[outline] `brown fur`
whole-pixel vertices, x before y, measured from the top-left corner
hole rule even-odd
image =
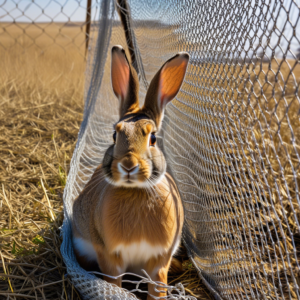
[[[103,225],[95,228],[100,232],[102,232],[107,248],[113,248],[121,241],[125,244],[139,241],[143,239],[147,240],[151,244],[161,244],[167,248],[171,248],[175,234],[180,231],[180,220],[182,213],[179,207],[179,195],[175,185],[171,177],[167,174],[166,179],[156,187],[159,194],[156,199],[150,198],[146,191],[141,189],[135,189],[117,188],[108,190],[100,206],[96,208],[95,214],[100,216]]]
[[[114,59],[112,59],[112,80],[113,90],[119,99],[121,92],[121,85],[123,84],[123,80],[127,80],[128,84],[127,93],[121,96],[120,116],[124,116],[127,113],[133,113],[139,111],[139,102],[138,98],[139,86],[138,76],[136,71],[128,61],[127,57],[126,57],[124,49],[120,47],[113,47],[112,54],[113,58],[115,56],[120,58],[116,63]],[[123,71],[122,73],[118,65],[123,64]],[[118,86],[118,81],[121,81],[119,85]],[[124,55],[120,55],[121,52]]]
[[[175,240],[176,236],[180,235],[183,223],[183,209],[177,188],[173,180],[169,174],[166,174],[165,179],[156,187],[160,197],[154,199],[141,189],[135,189],[117,188],[111,189],[103,177],[101,166],[96,171],[92,178],[78,198],[75,201],[73,215],[75,222],[73,222],[73,231],[75,237],[89,238],[97,252],[99,266],[103,273],[115,276],[119,275],[116,266],[122,265],[122,258],[109,250],[121,243],[126,244],[139,241],[142,239],[154,245],[159,244],[171,249]],[[154,269],[160,266],[160,271],[152,276],[153,280],[167,283],[167,273],[170,265],[171,257],[171,250],[164,255],[150,259],[144,267],[148,274],[152,274]],[[76,252],[75,253],[79,263],[88,270],[92,269],[91,264]],[[115,280],[108,277],[104,278],[109,282],[114,283],[121,286],[121,279]],[[101,190],[107,190],[102,196],[101,202],[97,196],[101,194]],[[154,288],[150,284],[149,291],[155,295],[159,295],[154,292]],[[166,294],[162,293],[158,296],[163,296]],[[96,181],[98,185],[95,187]]]
[[[179,192],[173,179],[166,171],[165,161],[161,151],[155,145],[149,145],[150,135],[155,133],[159,128],[166,99],[170,101],[179,90],[186,68],[186,56],[182,53],[179,60],[170,60],[165,64],[151,83],[152,88],[148,91],[144,108],[140,109],[138,105],[137,93],[138,81],[135,71],[129,64],[124,51],[119,47],[113,47],[112,77],[113,87],[117,97],[121,100],[120,107],[120,121],[115,125],[116,135],[116,143],[107,150],[102,164],[97,168],[89,182],[73,204],[73,234],[75,238],[79,237],[92,244],[97,256],[97,262],[102,272],[112,276],[118,276],[124,266],[124,259],[121,252],[117,253],[115,249],[119,246],[125,247],[134,243],[146,242],[151,247],[163,249],[162,253],[155,255],[143,260],[138,267],[146,270],[153,280],[167,283],[167,275],[176,243],[180,239],[184,218],[184,214]],[[169,75],[170,67],[173,73],[175,68],[181,77],[174,80],[175,86],[164,87],[165,82],[170,81]],[[75,253],[79,263],[84,267],[90,269],[92,264],[76,250]],[[149,292],[156,296],[165,296],[164,292],[156,293],[153,286],[149,284]],[[121,286],[121,278],[115,279],[104,277],[107,281]],[[160,102],[155,98],[159,93],[159,87],[165,96]],[[151,107],[149,97],[154,97]],[[121,74],[116,73],[119,66]]]
[[[149,87],[145,100],[144,106],[142,109],[143,112],[150,116],[154,121],[158,129],[161,122],[162,113],[164,106],[175,97],[178,92],[178,86],[180,87],[183,81],[185,75],[188,59],[189,61],[189,55],[186,53],[182,53],[176,55],[167,61],[156,74],[152,80]],[[160,90],[160,97],[163,97],[157,101],[152,101],[159,98],[159,91],[157,87],[161,85],[162,87]],[[162,72],[163,69],[170,64],[172,65],[163,73]],[[183,59],[176,62],[176,60],[179,56]]]

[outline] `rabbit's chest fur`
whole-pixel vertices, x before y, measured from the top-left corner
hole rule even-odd
[[[118,188],[110,190],[105,196],[99,210],[101,217],[101,224],[97,231],[99,232],[103,239],[106,249],[110,252],[121,254],[122,258],[130,264],[134,261],[147,260],[154,256],[162,255],[170,250],[174,244],[175,239],[180,225],[180,209],[176,208],[178,200],[178,195],[176,191],[170,192],[165,188],[167,180],[165,179],[163,192],[158,189],[156,197],[150,197],[151,193],[141,189],[126,189]],[[95,216],[99,216],[96,208]]]
[[[180,239],[181,230],[183,222],[183,210],[179,194],[171,176],[167,174],[161,183],[161,187],[157,185],[156,198],[152,192],[141,189],[114,188],[107,188],[107,183],[98,181],[97,189],[91,190],[89,185],[94,187],[95,183],[92,179],[86,187],[88,191],[85,197],[78,197],[74,204],[74,218],[77,223],[73,223],[74,245],[79,254],[85,256],[90,260],[96,260],[94,249],[97,253],[97,246],[107,253],[121,257],[125,268],[135,271],[140,270],[149,259],[167,254],[171,255],[177,246]],[[100,167],[97,172],[101,173]],[[98,179],[95,175],[94,180]],[[97,193],[98,197],[94,197]]]

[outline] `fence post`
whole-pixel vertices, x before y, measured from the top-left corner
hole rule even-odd
[[[91,6],[92,0],[87,0],[87,4],[86,17],[86,43],[85,52],[85,56],[86,58],[88,47],[90,34],[91,18]]]

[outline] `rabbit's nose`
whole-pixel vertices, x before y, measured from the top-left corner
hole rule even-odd
[[[129,169],[125,167],[125,166],[120,163],[119,164],[122,170],[126,172],[127,173],[129,174],[127,175],[133,175],[137,173],[139,168],[139,165],[138,164],[133,167]]]

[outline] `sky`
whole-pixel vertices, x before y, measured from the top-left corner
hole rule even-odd
[[[31,0],[0,0],[0,22],[11,22],[14,20],[17,22],[48,22],[52,19],[57,22],[67,22],[70,20],[74,22],[83,22],[86,17],[86,10],[87,0],[34,0],[34,2]],[[92,15],[95,19],[96,10],[96,6],[99,5],[99,0],[92,0],[93,7],[92,10]]]

